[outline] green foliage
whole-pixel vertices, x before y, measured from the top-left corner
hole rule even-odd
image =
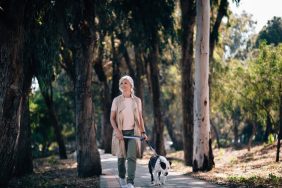
[[[181,112],[178,110],[181,109],[182,102],[180,92],[181,94],[181,76],[179,68],[177,65],[173,65],[167,66],[163,65],[163,72],[160,74],[164,75],[162,85],[161,91],[162,97],[162,102],[163,106],[166,110],[165,113],[166,115],[170,114],[171,120],[176,126],[181,127],[180,126],[182,122],[181,116]]]
[[[63,70],[57,77],[56,81],[52,84],[54,95],[54,103],[59,122],[63,129],[62,131],[62,135],[69,141],[74,141],[75,139],[75,113],[74,94],[72,82]]]
[[[277,176],[274,174],[270,173],[268,178],[269,180],[270,181],[274,183],[276,185],[281,185],[282,181],[282,178],[278,176]]]
[[[240,15],[235,14],[235,15],[231,14],[227,23],[222,23],[226,27],[222,27],[221,32],[220,48],[226,52],[223,55],[227,58],[232,58],[241,59],[243,60],[248,58],[248,53],[251,51],[254,44],[254,38],[255,26],[256,22],[252,20],[252,15],[250,15],[245,12],[244,12]]]
[[[225,139],[219,139],[219,143],[222,147],[226,147],[230,146],[231,142],[231,140],[229,139],[223,138]]]
[[[269,176],[268,177],[252,176],[248,177],[242,176],[230,176],[228,177],[228,181],[232,184],[240,185],[253,186],[251,187],[258,185],[273,186],[277,186],[281,185],[282,181],[282,178],[273,174],[269,174]]]
[[[128,20],[128,23],[132,31],[129,37],[134,45],[142,47],[150,48],[151,41],[156,40],[155,36],[158,32],[162,33],[164,42],[168,42],[165,40],[174,36],[174,25],[173,14],[175,3],[173,0],[149,1],[150,0],[132,1],[125,0],[119,4],[121,9],[122,9]]]
[[[48,156],[48,163],[51,165],[55,165],[59,164],[59,162],[57,156],[53,155],[52,154],[49,158]]]
[[[48,151],[48,147],[53,140],[54,142],[54,134],[51,125],[50,119],[46,112],[47,112],[47,107],[40,93],[41,92],[36,91],[33,95],[30,96],[30,118],[31,124],[32,140],[32,144],[33,156],[35,157],[39,157],[46,154]]]
[[[51,121],[49,116],[48,109],[42,96],[40,91],[36,90],[30,97],[30,116],[32,136],[32,142],[33,156],[38,157],[47,155],[51,152],[56,152],[58,148],[57,144],[55,144],[56,141],[53,128],[51,125]],[[66,75],[62,73],[58,77],[56,81],[53,86],[54,88],[54,103],[59,122],[63,129],[61,134],[69,141],[75,141],[75,136],[74,103],[74,97],[72,89],[71,82]]]
[[[270,20],[268,21],[266,27],[265,25],[261,31],[260,31],[256,41],[256,46],[258,47],[260,42],[265,41],[266,41],[267,44],[272,44],[277,45],[280,43],[282,43],[282,18],[278,17],[273,17],[272,20]]]
[[[211,118],[219,120],[219,118],[223,117],[223,124],[217,124],[220,130],[227,134],[226,138],[231,139],[233,135],[233,132],[227,130],[234,126],[234,122],[237,121],[241,122],[239,125],[239,135],[241,135],[241,141],[245,140],[246,142],[251,134],[252,130],[251,122],[255,123],[257,134],[255,141],[261,141],[263,133],[266,127],[267,119],[268,114],[276,132],[278,128],[279,114],[279,85],[282,79],[282,45],[274,46],[269,46],[264,43],[263,42],[258,50],[254,50],[252,56],[250,56],[249,60],[243,61],[232,60],[227,62],[226,64],[218,63],[214,70],[215,73],[213,79],[211,105]]]
[[[32,59],[35,64],[35,74],[39,83],[40,87],[42,91],[50,94],[50,90],[51,82],[54,81],[56,74],[56,69],[58,68],[57,64],[59,56],[59,34],[57,26],[58,26],[58,21],[56,18],[56,14],[55,10],[54,3],[50,2],[38,2],[34,7],[34,15],[33,21],[31,24],[31,31],[32,35],[27,37],[32,38],[28,47],[32,53]]]
[[[272,144],[275,143],[275,139],[274,134],[270,134],[268,137],[268,144]]]

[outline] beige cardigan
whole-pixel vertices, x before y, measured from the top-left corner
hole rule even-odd
[[[113,131],[112,140],[112,155],[115,155],[119,157],[117,158],[126,158],[125,145],[124,140],[118,140],[115,135],[117,134],[115,133],[117,132]],[[116,103],[117,107],[116,116],[116,120],[117,126],[120,131],[122,131],[123,123],[124,118],[122,112],[125,108],[124,101],[124,97],[121,95],[120,95],[116,97]],[[142,121],[141,121],[141,117],[139,117],[138,106],[138,100],[140,100],[138,97],[134,96],[133,97],[133,104],[132,102],[134,113],[134,134],[135,136],[139,136],[141,135],[141,131],[139,129],[138,125],[142,122],[142,124],[141,125],[143,130],[145,130],[144,127],[143,121]],[[140,157],[141,155],[141,141],[139,140],[137,140],[137,157]]]

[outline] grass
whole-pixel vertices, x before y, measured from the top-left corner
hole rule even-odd
[[[231,187],[282,187],[282,162],[277,163],[275,162],[276,150],[276,144],[270,144],[268,145],[262,145],[253,147],[249,152],[246,148],[237,150],[231,148],[221,149],[214,149],[215,163],[215,167],[211,171],[207,172],[201,172],[193,173],[191,167],[183,166],[183,162],[178,162],[183,158],[184,154],[183,151],[173,152],[169,153],[168,156],[173,159],[177,159],[178,160],[173,160],[172,167],[174,170],[182,172],[183,174],[190,175],[197,178],[206,180],[217,184],[228,185]]]

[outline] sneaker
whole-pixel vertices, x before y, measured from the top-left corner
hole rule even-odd
[[[119,178],[119,182],[122,188],[127,188],[126,180],[123,178]]]
[[[127,186],[129,188],[134,188],[134,185],[130,183],[128,183]]]

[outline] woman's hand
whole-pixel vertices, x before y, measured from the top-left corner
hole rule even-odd
[[[123,135],[120,130],[116,130],[116,134],[115,135],[119,140],[123,140]]]
[[[148,135],[147,137],[146,133],[142,133],[141,135],[144,139],[145,140],[147,141],[148,139]]]

